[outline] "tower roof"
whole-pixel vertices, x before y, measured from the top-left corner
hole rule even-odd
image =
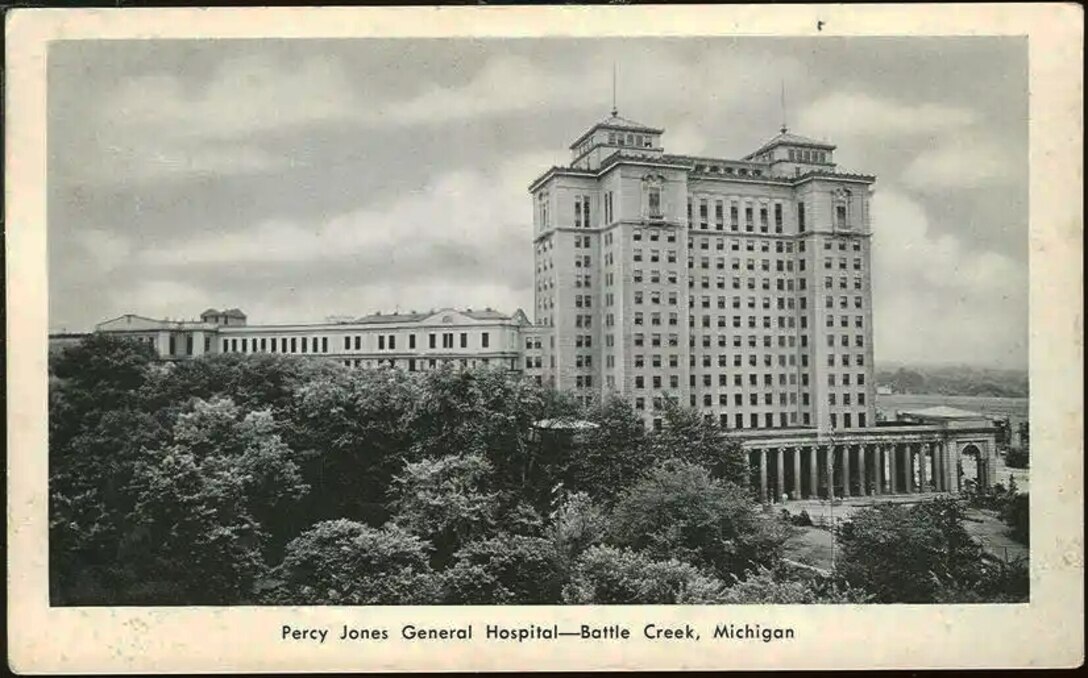
[[[791,133],[784,129],[784,130],[768,141],[755,151],[744,157],[748,159],[780,145],[789,145],[809,147],[830,150],[837,148],[832,144],[807,137]]]
[[[664,130],[659,128],[655,128],[620,116],[615,111],[612,114],[593,125],[569,147],[573,149],[583,142],[585,139],[598,129],[610,129],[653,134],[661,134]]]

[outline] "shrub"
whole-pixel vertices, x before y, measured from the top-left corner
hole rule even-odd
[[[608,546],[595,546],[586,551],[578,561],[570,581],[563,589],[563,601],[570,604],[711,604],[720,601],[723,585],[721,581],[692,565],[673,559],[657,561],[628,549],[619,549]]]

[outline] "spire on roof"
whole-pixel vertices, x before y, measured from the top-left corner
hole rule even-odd
[[[784,79],[781,88],[781,98],[782,120],[782,124],[780,129],[780,133],[784,135],[788,133],[787,118],[786,99]]]
[[[618,110],[616,100],[617,100],[616,71],[616,63],[613,61],[612,78],[612,105],[611,114],[613,118],[618,117]]]

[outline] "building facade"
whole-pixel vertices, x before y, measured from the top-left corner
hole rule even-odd
[[[522,328],[529,323],[523,312],[508,315],[489,309],[481,311],[448,309],[423,313],[374,314],[354,319],[318,324],[248,325],[246,315],[237,309],[222,311],[210,309],[202,313],[199,321],[158,320],[130,314],[98,324],[95,331],[122,334],[151,345],[160,357],[167,360],[183,360],[211,353],[261,353],[294,355],[336,360],[347,366],[371,368],[387,366],[420,372],[447,364],[462,368],[490,365],[518,371],[522,369]]]
[[[535,263],[535,321],[541,327],[544,380],[588,400],[614,391],[628,396],[649,425],[661,426],[658,413],[666,398],[693,407],[731,429],[812,428],[831,430],[864,428],[875,424],[870,269],[870,198],[875,177],[841,171],[834,162],[835,146],[782,131],[756,151],[738,160],[665,154],[660,130],[612,114],[573,142],[571,165],[549,169],[528,187],[533,200]]]

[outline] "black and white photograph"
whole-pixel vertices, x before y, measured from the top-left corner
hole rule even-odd
[[[1040,453],[1033,449],[1034,377],[1031,298],[1030,67],[1027,35],[812,35],[334,37],[58,39],[45,50],[44,262],[47,285],[47,575],[49,608],[357,607],[466,606],[742,606],[710,626],[631,622],[638,638],[789,645],[795,628],[744,620],[763,606],[1027,606],[1034,600],[1032,508]],[[455,617],[448,623],[387,623],[371,614],[365,624],[277,624],[267,643],[493,640],[523,631]],[[587,633],[574,623],[533,626],[523,640],[544,642]]]

